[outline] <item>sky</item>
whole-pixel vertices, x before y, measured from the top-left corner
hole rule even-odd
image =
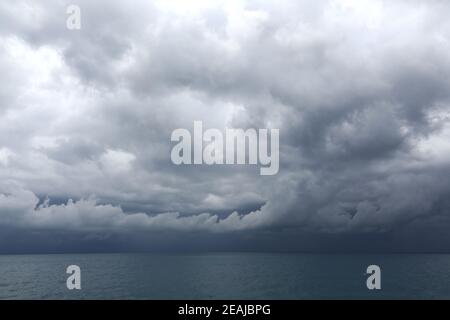
[[[41,252],[180,251],[436,252],[450,252],[450,26],[448,1],[388,0],[175,1],[80,1],[8,0],[0,1],[0,253]],[[279,128],[279,174],[261,177],[258,167],[245,165],[177,166],[171,162],[171,133],[178,128],[192,129],[194,121],[202,121],[205,128]],[[67,29],[68,5],[77,5],[81,11],[81,30]]]

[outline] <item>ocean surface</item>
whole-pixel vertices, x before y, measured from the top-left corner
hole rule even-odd
[[[436,254],[397,254],[375,255],[309,254],[220,253],[215,254],[78,254],[56,255],[0,255],[0,299],[326,299],[403,299],[450,299],[450,255]],[[366,267],[373,264],[379,265],[381,269],[381,290],[368,290],[366,286]],[[66,286],[66,268],[70,265],[78,265],[81,269],[81,290],[68,290]]]

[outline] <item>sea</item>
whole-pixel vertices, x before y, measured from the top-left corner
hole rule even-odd
[[[450,254],[318,254],[252,253],[203,253],[201,254],[61,254],[39,255],[0,255],[0,299],[450,299]],[[381,270],[381,288],[373,290],[367,288],[366,281],[369,276],[366,272],[369,265],[378,265]],[[66,272],[69,265],[79,266],[80,272],[81,290],[69,290],[65,284],[69,276]]]

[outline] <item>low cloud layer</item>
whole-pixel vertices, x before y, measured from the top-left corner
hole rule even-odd
[[[142,236],[157,236],[160,249],[177,237],[201,249],[204,242],[233,243],[233,248],[262,249],[291,247],[291,242],[301,241],[309,250],[349,250],[372,243],[375,236],[382,251],[392,247],[408,250],[450,250],[450,243],[443,230],[449,226],[450,202],[450,39],[449,4],[443,1],[280,1],[275,4],[262,1],[136,1],[132,5],[124,1],[54,1],[7,0],[0,4],[0,228],[19,231],[4,238],[0,251],[12,250],[14,240],[46,232],[66,246],[68,234],[77,233],[69,242],[95,235],[105,247],[111,234],[119,235],[122,248]],[[195,120],[201,120],[206,128],[280,128],[280,170],[276,176],[260,176],[256,166],[176,166],[170,161],[171,132],[178,128],[191,129]],[[76,4],[81,8],[82,30],[66,29],[67,5]],[[429,240],[425,246],[417,245],[416,236]]]

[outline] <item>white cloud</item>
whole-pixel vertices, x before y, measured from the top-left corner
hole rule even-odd
[[[10,161],[10,157],[13,156],[14,156],[14,152],[7,148],[1,148],[0,151],[0,164],[4,166],[8,166],[8,165]]]
[[[15,226],[34,229],[90,231],[111,231],[120,232],[161,230],[196,231],[220,232],[256,228],[259,224],[257,216],[263,213],[257,212],[245,217],[239,216],[236,212],[221,220],[216,214],[204,213],[187,216],[183,216],[176,212],[172,212],[149,215],[145,213],[137,213],[127,214],[118,206],[100,204],[93,198],[74,201],[70,199],[65,204],[49,204],[49,199],[38,205],[39,199],[30,191],[17,186],[7,188],[9,192],[0,194],[0,225]]]
[[[108,149],[105,153],[100,156],[100,162],[103,168],[110,174],[118,173],[122,173],[130,171],[132,167],[132,162],[137,158],[134,154],[121,150],[114,150]]]
[[[23,224],[29,227],[119,229],[128,228],[225,231],[270,227],[301,227],[329,232],[390,229],[420,217],[449,212],[443,200],[450,191],[447,182],[434,182],[449,173],[448,122],[450,61],[450,25],[446,13],[450,4],[440,1],[322,1],[281,1],[277,4],[261,1],[154,2],[138,1],[132,6],[125,1],[78,1],[82,10],[83,28],[79,33],[65,29],[65,2],[52,3],[23,1],[4,1],[0,6],[0,79],[0,180],[23,186],[14,192],[2,191],[0,213],[2,224]],[[207,127],[280,128],[280,174],[265,180],[249,168],[236,167],[174,167],[170,160],[170,133],[174,128],[191,128],[194,120],[202,120]],[[37,208],[38,199],[47,196],[54,199],[91,199]],[[217,210],[227,213],[224,219],[209,213]],[[17,9],[24,14],[16,19],[13,14]],[[262,205],[262,209],[243,214]]]

